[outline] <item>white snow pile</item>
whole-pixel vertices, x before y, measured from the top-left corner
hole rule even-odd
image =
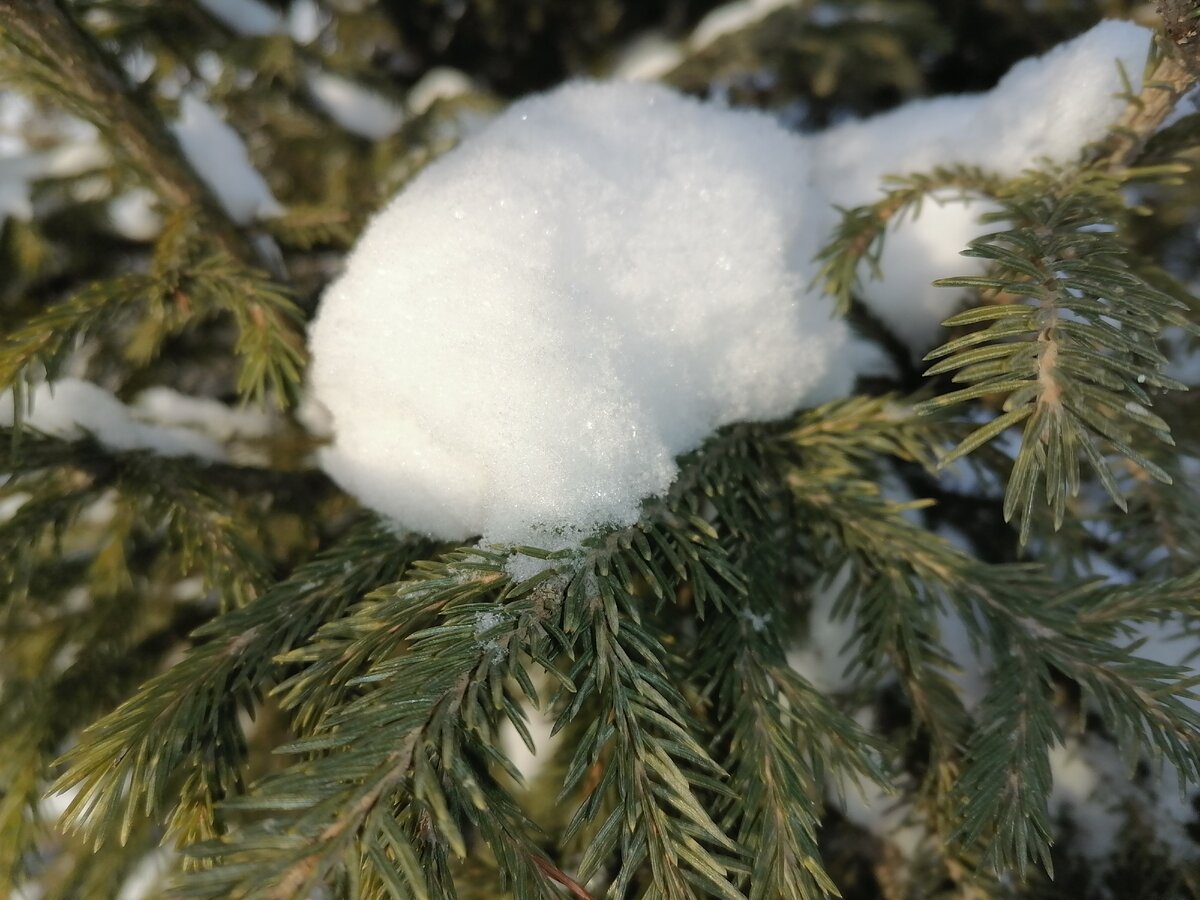
[[[864,356],[826,297],[808,289],[815,272],[812,260],[839,220],[836,208],[874,200],[882,177],[959,161],[1011,175],[1043,158],[1070,161],[1120,113],[1118,59],[1135,75],[1150,33],[1129,23],[1108,22],[1040,59],[1022,62],[989,94],[914,103],[895,112],[809,138],[790,134],[764,115],[706,105],[659,86],[634,82],[574,83],[515,104],[480,132],[424,170],[367,228],[342,277],[328,289],[311,332],[313,397],[331,413],[333,438],[320,457],[327,472],[362,501],[411,529],[454,540],[479,533],[486,541],[569,547],[599,527],[635,522],[642,498],[664,492],[677,474],[675,459],[728,422],[771,419],[848,393]],[[868,285],[867,298],[881,317],[916,346],[929,340],[960,298],[929,286],[930,279],[969,268],[957,253],[980,229],[971,210],[928,203],[922,217],[890,237],[886,281]]]
[[[675,459],[727,422],[777,418],[797,407],[846,394],[854,372],[845,350],[849,331],[821,297],[803,298],[816,242],[809,192],[795,175],[806,163],[805,147],[764,115],[711,108],[658,86],[577,83],[514,105],[480,134],[434,163],[369,226],[341,278],[327,291],[311,333],[313,391],[333,414],[335,439],[321,455],[325,468],[352,493],[412,528],[452,539],[480,533],[492,541],[547,543],[557,535],[571,542],[603,525],[635,522],[641,498],[664,491],[677,474]]]

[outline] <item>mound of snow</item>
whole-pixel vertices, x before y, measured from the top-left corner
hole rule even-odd
[[[854,375],[846,328],[823,298],[805,295],[819,234],[814,227],[817,198],[798,175],[808,163],[804,143],[761,114],[715,108],[654,85],[576,83],[513,105],[485,130],[430,166],[370,224],[339,280],[327,291],[311,332],[313,393],[332,415],[334,440],[321,454],[326,471],[364,502],[413,529],[452,539],[480,533],[489,541],[569,544],[600,526],[632,524],[644,497],[664,492],[677,473],[675,459],[728,422],[771,419],[848,392]]]
[[[311,333],[313,398],[331,414],[333,442],[321,452],[323,466],[347,491],[411,529],[454,540],[479,533],[489,541],[568,546],[598,527],[635,522],[642,498],[664,492],[676,475],[676,459],[726,423],[774,418],[849,392],[855,373],[879,364],[831,313],[829,300],[810,291],[814,257],[838,223],[838,208],[868,203],[879,197],[882,176],[962,162],[1009,176],[1041,161],[1068,162],[1105,133],[1122,108],[1118,62],[1135,75],[1150,33],[1129,23],[1107,22],[1040,59],[1021,62],[991,93],[924,101],[813,137],[793,136],[760,114],[705,105],[658,86],[631,82],[575,83],[513,105],[487,128],[425,170],[368,228],[341,278],[327,291]],[[984,230],[976,220],[983,206],[940,196],[890,236],[882,263],[886,280],[866,283],[863,300],[916,351],[927,348],[961,297],[929,284],[935,278],[971,270],[957,252]]]

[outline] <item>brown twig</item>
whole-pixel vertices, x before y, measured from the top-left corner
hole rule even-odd
[[[584,887],[560,869],[541,856],[533,855],[531,858],[536,867],[549,878],[564,886],[576,900],[595,900],[594,896]]]
[[[1117,169],[1134,163],[1147,143],[1183,95],[1194,86],[1200,73],[1200,41],[1198,35],[1200,4],[1193,0],[1160,0],[1157,10],[1164,23],[1156,61],[1137,96],[1131,99],[1103,152],[1103,157],[1108,159],[1112,168]]]

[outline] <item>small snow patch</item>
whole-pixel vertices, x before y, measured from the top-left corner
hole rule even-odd
[[[447,67],[434,67],[409,89],[406,100],[408,108],[413,115],[425,114],[436,102],[450,100],[470,93],[475,89],[472,80],[465,74],[459,70]]]
[[[231,30],[241,35],[261,37],[281,33],[285,30],[283,19],[279,13],[259,0],[198,0],[199,4],[203,7],[215,18]]]
[[[279,215],[283,211],[263,177],[252,165],[247,148],[241,138],[208,103],[191,93],[184,93],[180,100],[180,118],[172,125],[172,129],[185,155],[198,173],[211,188],[230,217],[240,224],[245,224],[257,218]]]
[[[201,434],[182,428],[153,425],[136,421],[129,408],[110,392],[93,383],[71,378],[62,378],[52,384],[39,384],[30,391],[31,409],[26,411],[22,421],[35,429],[59,438],[76,439],[88,433],[114,450],[151,450],[163,456],[194,456],[213,461],[225,460],[225,453],[220,444]],[[12,426],[14,422],[14,402],[11,390],[0,393],[0,425]]]
[[[385,96],[347,78],[312,68],[307,76],[306,83],[320,107],[341,127],[354,134],[369,140],[379,140],[393,133],[404,123],[405,112]]]

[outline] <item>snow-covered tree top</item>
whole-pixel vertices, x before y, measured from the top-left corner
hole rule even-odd
[[[1024,62],[991,94],[925,102],[815,137],[791,135],[765,115],[706,105],[659,86],[634,83],[575,83],[513,105],[482,132],[425,170],[368,228],[339,280],[328,290],[311,332],[313,396],[331,412],[334,436],[321,461],[335,479],[367,504],[413,529],[452,539],[480,533],[488,541],[568,546],[600,526],[632,524],[642,499],[665,491],[677,473],[675,460],[727,423],[769,419],[849,393],[863,356],[827,298],[811,290],[814,257],[837,223],[837,207],[872,200],[882,175],[958,161],[1009,174],[1044,157],[1065,163],[1100,136],[1120,110],[1118,60],[1135,76],[1148,44],[1148,32],[1129,23],[1107,22],[1041,60]],[[958,298],[928,284],[981,228],[962,206],[929,218],[937,228],[915,228],[886,290],[866,290],[866,301],[915,346],[929,339]]]

